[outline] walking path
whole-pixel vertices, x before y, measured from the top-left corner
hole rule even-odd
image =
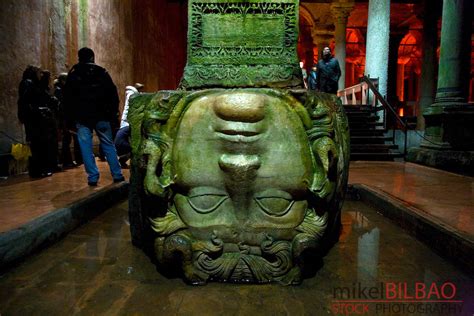
[[[7,178],[9,179],[0,181],[0,233],[8,231],[19,227],[35,219],[82,199],[96,192],[103,190],[113,184],[112,178],[106,162],[97,161],[101,176],[97,187],[88,187],[86,174],[82,166],[56,173],[49,177],[38,179],[32,179],[27,175],[23,175]],[[125,169],[123,172],[126,179],[129,179],[129,170]]]
[[[474,178],[460,175],[411,163],[395,162],[378,162],[356,161],[351,163],[349,177],[349,184],[363,184],[373,189],[382,191],[411,206],[438,219],[452,228],[474,238]]]

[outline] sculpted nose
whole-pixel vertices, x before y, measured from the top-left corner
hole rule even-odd
[[[265,117],[264,97],[261,95],[257,95],[249,93],[232,93],[217,98],[213,106],[213,109],[216,115],[220,118],[227,121],[233,121],[251,123],[260,121]]]

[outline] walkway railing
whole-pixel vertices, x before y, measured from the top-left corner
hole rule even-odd
[[[338,91],[337,95],[341,98],[342,103],[346,105],[365,105],[376,109],[380,103],[382,105],[381,110],[383,117],[383,124],[385,131],[387,128],[387,113],[394,118],[396,123],[393,127],[393,140],[395,141],[396,134],[395,131],[398,124],[400,126],[404,134],[404,149],[403,154],[406,155],[407,151],[407,137],[408,127],[405,121],[399,116],[397,112],[381,94],[378,89],[378,79],[372,79],[366,76],[363,76],[360,83],[350,87]],[[360,94],[361,97],[359,102],[357,96]],[[370,97],[370,92],[372,93],[373,97]],[[350,97],[350,103],[349,101],[348,94]]]
[[[369,105],[368,101],[369,99],[369,85],[365,82],[360,82],[360,83],[350,87],[344,89],[337,92],[337,96],[341,98],[342,103],[346,105]],[[377,87],[378,85],[378,79],[372,79]],[[375,106],[375,98],[372,101],[372,106]]]

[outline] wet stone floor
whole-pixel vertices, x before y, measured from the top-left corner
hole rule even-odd
[[[0,315],[232,315],[464,315],[474,315],[474,279],[458,269],[366,205],[356,201],[346,201],[343,211],[343,231],[340,240],[324,259],[324,264],[314,277],[305,280],[300,286],[262,285],[242,285],[213,283],[200,287],[188,286],[179,279],[167,279],[159,274],[147,256],[140,250],[131,245],[127,214],[127,202],[120,203],[92,221],[69,234],[66,238],[38,254],[31,257],[17,267],[0,276]],[[416,286],[419,286],[419,298],[414,298]]]

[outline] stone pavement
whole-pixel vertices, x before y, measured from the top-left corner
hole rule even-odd
[[[113,183],[107,163],[98,162],[101,177],[97,187],[88,187],[85,171],[82,166],[53,174],[53,176],[39,179],[31,179],[26,174],[0,181],[0,270],[7,267],[26,256],[54,242],[71,230],[93,218],[112,205],[122,201],[128,195],[128,182]],[[124,175],[128,180],[129,174],[128,170],[124,170]]]
[[[474,271],[474,178],[455,174],[411,163],[395,162],[376,162],[358,161],[351,163],[349,180],[350,186],[350,191],[365,202],[376,207],[377,211],[396,222],[409,233],[429,245],[432,249],[456,262],[468,270]]]
[[[355,161],[350,165],[349,184],[359,183],[384,192],[398,199],[407,203],[411,206],[435,217],[457,230],[474,238],[474,178],[460,175],[411,163],[395,162]]]

